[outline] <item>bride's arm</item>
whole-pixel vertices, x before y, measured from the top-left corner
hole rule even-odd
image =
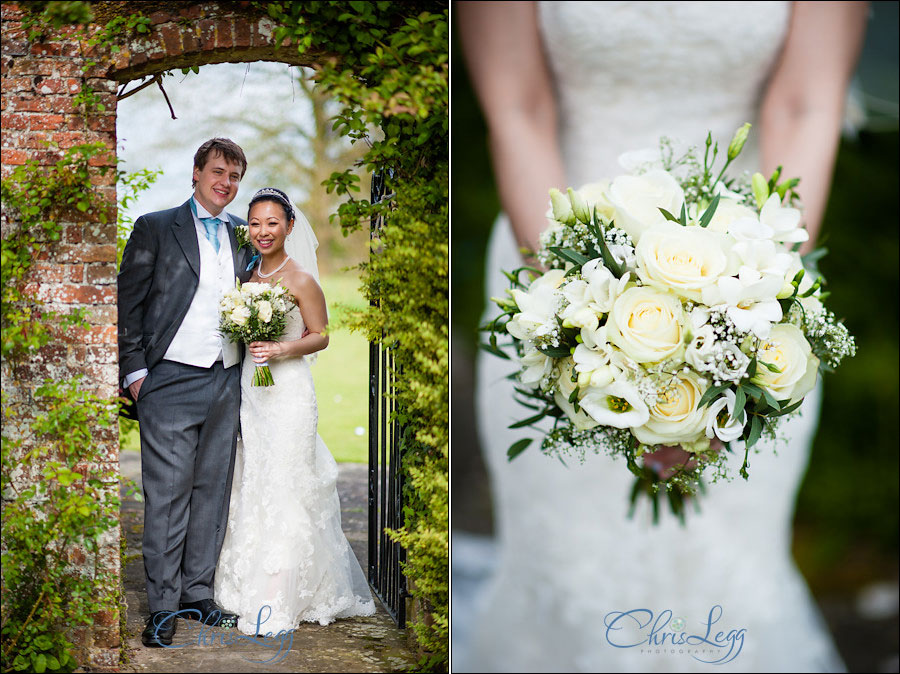
[[[297,299],[301,314],[308,332],[298,340],[279,342],[253,342],[248,347],[255,362],[261,363],[273,358],[308,355],[327,348],[329,337],[325,334],[328,321],[325,298],[321,288],[312,276],[304,272],[294,272],[284,276],[282,280],[290,293]]]
[[[518,244],[537,251],[539,234],[547,225],[545,215],[549,202],[549,188],[565,188],[564,170],[558,147],[554,93],[538,27],[536,4],[531,2],[460,2],[455,7],[469,73],[486,118],[495,175],[502,207],[509,216]]]
[[[843,115],[846,93],[862,45],[869,2],[795,2],[785,45],[763,100],[760,114],[762,163],[768,177],[779,162],[784,166],[783,177],[802,177],[798,190],[803,200],[805,220],[811,239],[800,249],[803,255],[812,249],[820,227],[827,201]]]

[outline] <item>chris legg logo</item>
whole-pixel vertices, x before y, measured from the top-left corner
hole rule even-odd
[[[705,629],[705,635],[688,633],[685,618],[673,616],[672,611],[667,609],[656,615],[650,609],[638,609],[622,612],[618,611],[610,612],[605,616],[606,638],[609,644],[618,648],[641,648],[641,652],[686,654],[701,662],[709,664],[724,664],[737,658],[743,647],[746,629],[719,630],[713,635],[713,625],[719,622],[724,612],[719,604],[711,608],[705,623],[701,623]]]
[[[254,636],[238,633],[236,629],[222,632],[212,632],[211,627],[217,623],[220,617],[216,611],[210,614],[207,619],[210,624],[200,622],[196,642],[197,646],[213,646],[217,644],[224,646],[241,643],[251,642],[259,645],[266,649],[277,649],[270,659],[254,659],[243,657],[248,661],[260,664],[274,664],[285,658],[292,645],[293,639],[293,630],[281,630],[275,634],[270,631],[264,634],[262,626],[272,614],[271,606],[265,605],[258,612]],[[170,619],[179,616],[186,618],[194,609],[186,609],[172,613],[156,627],[157,631]],[[195,620],[182,620],[182,626],[189,632],[193,629]],[[162,645],[166,648],[174,649],[183,648],[193,642],[192,638],[185,643],[178,645]],[[178,632],[179,637],[185,633],[183,629]],[[264,616],[264,611],[268,611]]]

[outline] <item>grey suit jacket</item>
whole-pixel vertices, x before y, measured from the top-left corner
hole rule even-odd
[[[124,251],[118,279],[118,336],[120,381],[129,374],[143,368],[150,369],[162,359],[189,309],[199,282],[200,257],[196,231],[188,200],[179,207],[139,216]],[[245,247],[239,251],[232,223],[247,224],[243,220],[229,213],[230,221],[227,226],[234,261],[235,275],[244,283],[253,272],[245,271],[252,252]]]

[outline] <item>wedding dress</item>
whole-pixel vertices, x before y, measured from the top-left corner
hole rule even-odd
[[[699,499],[701,512],[688,508],[685,528],[662,506],[659,526],[652,526],[649,503],[644,499],[632,519],[626,518],[632,479],[623,462],[601,453],[565,465],[540,453],[537,441],[511,463],[505,455],[509,445],[528,435],[528,429],[509,430],[506,426],[532,413],[512,400],[512,383],[505,378],[516,365],[483,352],[478,359],[476,402],[480,436],[493,490],[496,544],[493,575],[479,591],[479,607],[463,631],[468,637],[454,652],[454,671],[843,671],[843,665],[790,553],[794,501],[807,465],[819,404],[818,389],[809,396],[800,416],[783,426],[783,444],[763,443],[750,456],[750,479],[712,484]],[[556,89],[561,149],[569,185],[576,187],[624,172],[616,161],[622,152],[656,147],[662,134],[701,146],[709,130],[719,142],[720,160],[734,131],[745,121],[755,122],[761,89],[779,53],[789,22],[789,2],[541,2],[538,8],[540,28]],[[502,296],[508,283],[499,270],[519,267],[520,259],[508,221],[502,216],[494,226],[487,257],[486,296]],[[692,641],[677,645],[680,634],[706,636],[710,611],[722,607],[708,640],[723,632],[722,648]],[[758,167],[756,124],[738,170]],[[730,473],[736,477],[744,453],[735,453],[730,462]],[[642,613],[613,622],[616,613],[644,609],[653,613]],[[661,631],[650,637],[655,620]],[[488,307],[485,319],[498,313]]]
[[[363,572],[341,528],[340,505],[336,487],[337,465],[317,431],[317,406],[311,370],[306,356],[275,359],[268,363],[275,383],[272,387],[251,387],[255,365],[248,350],[244,360],[241,384],[241,436],[237,448],[227,529],[215,576],[215,597],[222,608],[239,614],[238,629],[247,634],[265,633],[296,628],[300,622],[317,622],[325,626],[337,618],[374,614],[376,608]],[[298,307],[290,306],[282,342],[300,339],[305,327]]]

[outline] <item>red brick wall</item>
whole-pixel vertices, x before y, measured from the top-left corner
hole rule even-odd
[[[14,3],[0,3],[2,15],[2,79],[0,153],[2,177],[32,157],[47,166],[58,159],[60,150],[48,149],[44,141],[53,141],[61,150],[86,142],[101,142],[111,150],[107,159],[96,158],[92,164],[115,166],[116,88],[132,80],[176,68],[214,63],[270,60],[309,66],[317,55],[311,53],[301,58],[289,44],[276,49],[272,41],[274,23],[251,8],[250,2],[196,3],[142,3],[140,8],[152,21],[152,31],[140,37],[123,36],[120,51],[104,55],[78,42],[70,30],[67,40],[30,43],[21,28],[22,10]],[[2,363],[3,387],[11,396],[10,405],[17,413],[10,422],[23,429],[29,418],[33,390],[47,377],[66,379],[80,373],[97,393],[110,397],[115,394],[117,377],[115,176],[112,170],[105,176],[92,177],[108,214],[108,223],[100,224],[99,217],[75,212],[64,224],[62,240],[43,249],[27,280],[27,289],[53,309],[63,312],[80,307],[87,308],[91,328],[61,333],[28,364],[18,365],[13,373],[8,363]],[[98,615],[95,627],[79,629],[72,635],[82,652],[83,663],[95,669],[116,668],[119,656],[118,613]],[[95,429],[94,438],[107,465],[118,466],[118,435],[113,429]],[[85,84],[97,93],[106,111],[85,116],[72,101]],[[100,555],[104,566],[119,575],[118,527],[107,536]],[[103,24],[118,13],[132,12],[136,3],[96,3],[98,24]],[[70,552],[74,564],[91,564],[81,549]],[[14,225],[3,210],[2,227],[4,233]],[[82,71],[86,55],[98,62],[86,72]]]

